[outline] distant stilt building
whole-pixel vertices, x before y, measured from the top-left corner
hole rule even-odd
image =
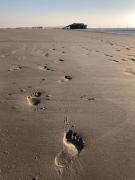
[[[87,25],[83,23],[74,23],[72,24],[71,24],[63,28],[64,29],[87,29]]]
[[[43,27],[41,26],[36,26],[32,27],[32,29],[43,29]]]

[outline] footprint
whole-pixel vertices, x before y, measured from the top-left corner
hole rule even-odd
[[[26,92],[26,89],[19,88],[19,91],[22,92]]]
[[[135,58],[129,58],[130,60],[135,61]]]
[[[22,66],[18,65],[14,65],[7,71],[17,71],[22,69]]]
[[[39,69],[46,71],[46,70],[49,71],[55,71],[49,67],[48,66],[47,64],[43,66],[39,66]]]
[[[65,75],[65,79],[70,80],[72,80],[72,76],[68,75]]]
[[[96,99],[93,97],[88,97],[85,95],[84,95],[79,98],[82,100],[94,101]]]
[[[127,47],[126,50],[130,51],[129,50],[131,49]]]
[[[118,62],[120,61],[113,59],[108,59],[109,61]]]
[[[103,54],[108,57],[112,57],[114,56],[107,54]]]
[[[58,81],[60,84],[62,82],[66,82],[72,80],[72,76],[70,75],[66,75],[59,80]]]
[[[33,95],[27,96],[27,100],[29,104],[29,105],[34,106],[32,105],[37,106],[40,102],[41,92],[35,91],[37,92],[33,92],[32,94]]]
[[[64,60],[63,59],[59,59],[60,62],[64,62]]]
[[[48,57],[49,55],[49,53],[46,53],[45,56]]]
[[[55,161],[54,161],[56,166],[59,168],[67,168],[74,159],[77,158],[77,157],[84,147],[84,142],[81,136],[80,136],[75,132],[71,129],[67,130],[69,131],[64,132],[63,141],[63,150],[57,154],[56,158],[55,156]]]
[[[29,96],[27,96],[27,103],[28,101],[29,105],[33,106],[36,106],[41,103],[41,99],[43,103],[45,101],[43,100],[50,101],[52,96],[53,95],[50,95],[44,92],[41,93],[40,91],[36,91],[34,92]]]

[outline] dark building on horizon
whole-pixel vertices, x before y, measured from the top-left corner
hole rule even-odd
[[[87,29],[87,25],[83,23],[74,23],[72,24],[67,26],[62,29]]]

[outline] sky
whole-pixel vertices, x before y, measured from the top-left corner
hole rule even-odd
[[[125,28],[130,27],[135,27],[135,0],[0,0],[0,27],[15,27],[46,26],[65,26],[72,23],[77,22],[86,23],[89,27],[102,28],[108,27],[110,28],[114,27],[118,28],[123,27]]]

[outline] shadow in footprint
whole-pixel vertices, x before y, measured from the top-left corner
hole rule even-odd
[[[72,80],[72,76],[68,75],[65,75],[65,79],[70,80]]]
[[[135,58],[129,58],[130,60],[135,61]]]
[[[53,71],[55,70],[49,67],[48,66],[47,64],[43,66],[39,66],[40,71],[41,70],[48,71]]]
[[[49,55],[49,53],[46,53],[45,56],[48,57]]]
[[[59,59],[60,62],[64,62],[64,60],[63,59]]]
[[[74,132],[70,129],[66,134],[66,141],[69,143],[73,144],[80,154],[81,151],[84,147],[84,143],[82,137],[81,137],[75,132]]]
[[[108,57],[112,57],[114,56],[107,54],[103,54]]]
[[[113,59],[107,59],[110,61],[117,62],[118,63],[120,61]]]

